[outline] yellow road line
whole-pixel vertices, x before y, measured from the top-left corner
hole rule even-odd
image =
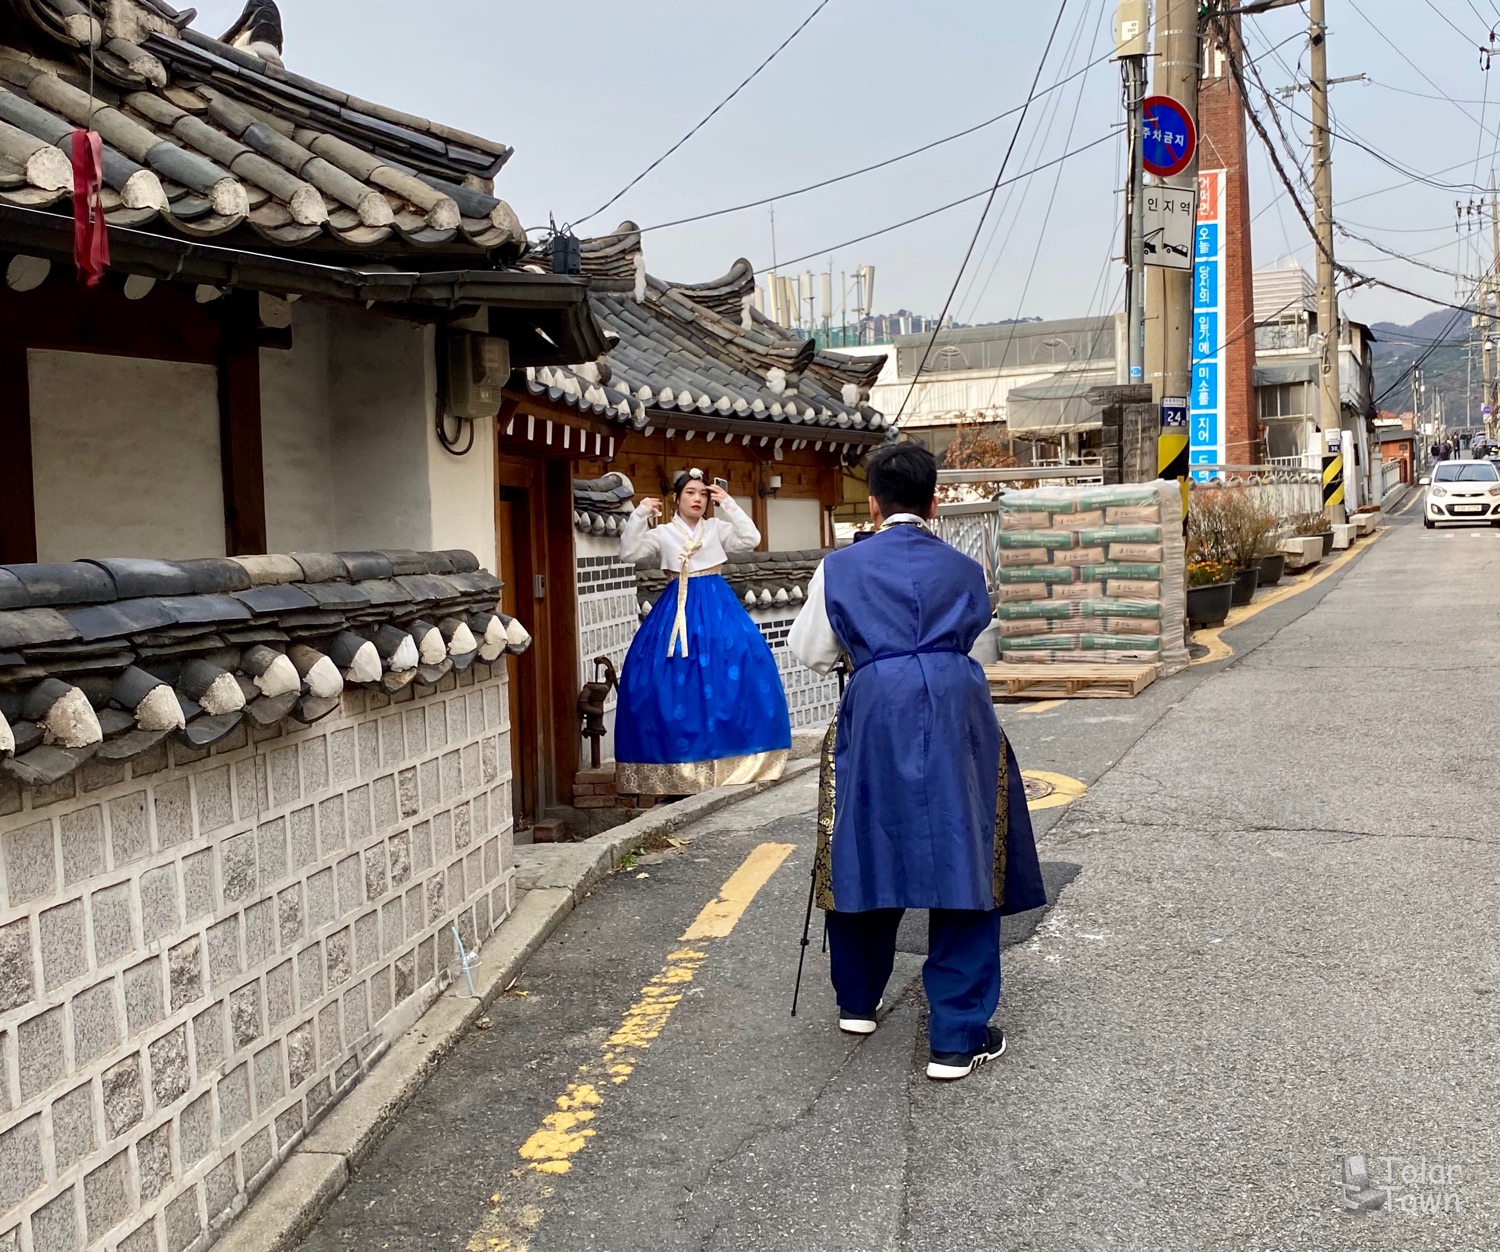
[[[542,1203],[554,1194],[548,1178],[569,1173],[573,1159],[597,1133],[592,1125],[609,1092],[624,1085],[660,1034],[706,960],[709,953],[686,945],[670,953],[663,968],[646,984],[594,1058],[582,1065],[539,1127],[518,1150],[523,1165],[512,1172],[508,1193],[495,1193],[484,1219],[466,1244],[467,1252],[527,1252],[526,1240],[543,1218]],[[796,845],[766,843],[755,848],[686,931],[680,943],[686,944],[728,937],[764,885],[794,850]]]
[[[704,907],[695,921],[681,937],[687,943],[726,937],[733,929],[755,895],[794,849],[794,844],[763,844],[754,851],[722,888],[717,898]]]
[[[1417,504],[1425,499],[1427,493],[1425,489],[1421,488],[1415,488],[1413,498],[1401,507],[1394,516],[1402,516]]]
[[[1070,702],[1063,699],[1037,702],[1023,706],[1008,706],[1009,710],[1019,714],[1036,714],[1049,712],[1066,705]]]
[[[1234,648],[1222,639],[1222,634],[1243,624],[1264,611],[1311,589],[1331,577],[1365,552],[1388,531],[1382,530],[1370,536],[1367,542],[1349,549],[1336,559],[1318,568],[1318,572],[1298,583],[1282,586],[1256,599],[1251,605],[1233,609],[1224,626],[1194,633],[1194,643],[1208,648],[1208,655],[1191,661],[1191,665],[1207,665],[1232,658],[1235,654]]]
[[[1028,808],[1033,812],[1066,806],[1086,793],[1087,785],[1081,781],[1061,774],[1035,770],[1023,771],[1023,777],[1047,783],[1054,789],[1052,793],[1035,801],[1029,801]]]

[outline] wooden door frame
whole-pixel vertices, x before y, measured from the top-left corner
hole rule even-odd
[[[529,675],[536,706],[523,710],[523,726],[511,730],[522,737],[521,749],[534,764],[536,783],[536,812],[530,815],[538,821],[553,807],[572,804],[574,779],[580,759],[580,742],[575,712],[579,692],[576,578],[573,545],[572,469],[570,460],[523,457],[498,449],[496,456],[496,551],[501,550],[499,512],[500,492],[508,488],[526,493],[528,512],[525,539],[531,574],[543,577],[543,596],[536,599],[535,588],[516,587],[519,620],[533,634],[533,647],[519,659]]]

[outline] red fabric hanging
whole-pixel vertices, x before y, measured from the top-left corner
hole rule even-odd
[[[102,200],[102,138],[97,132],[77,129],[72,136],[72,164],[74,180],[73,206],[74,216],[74,259],[79,278],[89,286],[98,286],[110,262],[109,246]]]

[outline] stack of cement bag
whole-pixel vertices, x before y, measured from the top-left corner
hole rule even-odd
[[[1059,487],[1006,493],[1002,499],[998,609],[1003,661],[1026,663],[1119,663],[1159,665],[1163,674],[1176,673],[1189,662],[1184,642],[1185,572],[1181,495],[1176,483],[1161,482],[1110,487]]]

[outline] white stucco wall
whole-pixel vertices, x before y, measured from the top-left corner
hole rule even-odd
[[[330,401],[328,317],[322,308],[304,301],[294,305],[292,350],[261,350],[262,426],[268,545],[273,552],[314,551],[327,549],[336,530],[336,491],[328,476],[333,452]]]
[[[822,504],[817,500],[772,498],[767,501],[767,546],[770,551],[795,551],[820,549],[824,546],[822,536]]]
[[[329,393],[333,456],[330,484],[336,495],[338,548],[349,550],[391,548],[423,550],[430,547],[431,529],[427,434],[435,390],[429,335],[425,328],[359,310],[329,309]]]
[[[216,372],[211,366],[33,349],[28,355],[38,555],[42,562],[67,561],[87,556],[132,556],[177,559],[224,555],[225,543]]]
[[[431,550],[463,549],[475,553],[484,569],[496,570],[495,507],[495,420],[473,422],[475,437],[473,449],[463,457],[454,456],[439,444],[431,408],[426,422],[428,481],[431,503]],[[467,433],[450,421],[449,435],[467,441]]]
[[[293,350],[264,350],[261,355],[264,442],[269,546],[277,551],[462,548],[473,552],[485,568],[495,568],[493,422],[476,423],[473,451],[456,458],[438,443],[434,418],[437,393],[433,330],[374,314],[302,301],[293,306]]]

